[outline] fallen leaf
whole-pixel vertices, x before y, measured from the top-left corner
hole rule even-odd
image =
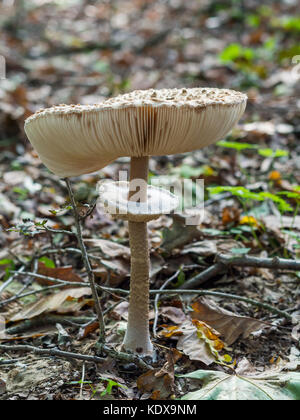
[[[177,324],[181,324],[186,320],[186,316],[182,310],[182,309],[172,306],[167,306],[160,308],[160,310],[159,311],[162,316],[165,317],[170,320],[174,323]]]
[[[224,348],[224,344],[209,326],[202,322],[196,321],[196,323],[192,323],[191,321],[186,321],[180,328],[181,335],[179,337],[177,345],[177,349],[180,350],[192,360],[198,360],[208,366],[217,361],[230,361],[228,360],[223,360],[223,357],[219,355],[219,351]]]
[[[225,226],[231,223],[236,223],[239,221],[241,210],[236,207],[231,207],[233,206],[229,207],[225,207],[222,212],[222,224]]]
[[[150,398],[154,400],[162,400],[166,399],[172,395],[174,391],[174,364],[178,359],[178,355],[171,353],[167,354],[167,361],[162,368],[154,369],[150,370],[144,374],[140,376],[137,380],[137,386],[140,391],[144,393],[151,393]]]
[[[207,323],[221,334],[227,344],[230,345],[234,343],[241,335],[246,338],[253,332],[259,330],[268,326],[268,324],[258,320],[248,317],[238,316],[231,312],[219,307],[212,301],[206,298],[200,298],[192,304],[193,312],[190,313],[191,318],[203,321]]]
[[[74,272],[73,268],[72,266],[60,267],[47,267],[43,262],[39,261],[38,266],[38,274],[70,282],[83,282],[82,278]],[[39,284],[46,285],[51,285],[55,284],[55,283],[49,280],[38,278],[36,278],[36,280]],[[68,287],[70,286],[65,286]]]
[[[93,322],[92,324],[88,324],[87,326],[80,328],[79,332],[78,333],[78,339],[81,340],[85,338],[93,332],[97,330],[99,327],[99,322]]]
[[[86,295],[91,295],[91,289],[87,287],[82,287],[80,288],[66,289],[54,294],[43,297],[37,301],[31,304],[27,305],[19,312],[13,315],[8,318],[9,321],[18,321],[26,319],[30,319],[35,317],[43,313],[53,312],[64,313],[73,312],[77,311],[86,304],[84,300],[79,301],[79,299]],[[71,298],[71,302],[67,300]]]
[[[261,374],[243,376],[236,374],[230,375],[226,373],[218,371],[211,371],[200,370],[180,376],[186,378],[197,379],[201,382],[201,387],[198,391],[191,392],[182,397],[182,400],[300,400],[300,372],[276,373],[271,371],[267,371]]]
[[[232,239],[223,239],[213,240],[209,239],[211,240],[206,240],[195,242],[184,247],[184,248],[181,252],[182,255],[189,253],[193,253],[199,255],[197,256],[204,257],[213,256],[217,254],[229,252],[234,248],[239,248],[243,246],[241,243]]]
[[[130,259],[130,248],[126,246],[120,244],[116,242],[111,241],[102,239],[85,239],[84,241],[87,245],[89,247],[99,247],[105,256],[112,258],[120,257],[124,258],[128,260]]]

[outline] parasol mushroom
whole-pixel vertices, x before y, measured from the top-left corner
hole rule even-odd
[[[149,156],[169,155],[193,151],[214,143],[224,137],[233,127],[241,117],[245,109],[247,98],[245,94],[227,89],[203,88],[169,89],[137,91],[115,97],[94,105],[60,105],[39,111],[25,121],[25,132],[45,165],[56,174],[62,177],[76,176],[99,170],[120,157],[131,156],[130,179],[129,185],[123,182],[104,184],[100,189],[102,203],[110,213],[111,203],[117,210],[118,215],[128,220],[131,255],[130,299],[128,325],[123,345],[126,350],[141,354],[151,354],[153,349],[149,334],[149,250],[147,232],[147,222],[175,209],[178,203],[175,197],[166,191],[152,187],[147,187]],[[138,204],[134,193],[136,189],[133,185],[136,178],[143,181],[140,187]],[[126,211],[122,210],[122,196]]]

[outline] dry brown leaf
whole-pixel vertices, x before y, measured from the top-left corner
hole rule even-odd
[[[181,324],[186,320],[186,316],[182,310],[182,309],[172,306],[167,306],[160,308],[160,311],[159,311],[162,316],[167,318],[176,324]]]
[[[268,326],[268,324],[252,318],[248,317],[237,316],[237,315],[219,307],[212,301],[206,298],[201,298],[193,303],[192,307],[194,311],[190,314],[192,318],[206,322],[220,333],[228,345],[230,345],[236,341],[241,335],[246,338],[253,332]]]
[[[60,267],[51,268],[53,267],[47,267],[43,262],[39,261],[38,270],[38,274],[40,274],[45,276],[67,281],[70,282],[83,282],[82,278],[74,272],[72,266]],[[36,280],[39,284],[46,285],[51,285],[55,283],[49,280],[38,278],[36,278]],[[65,286],[68,287],[70,286]]]
[[[140,376],[137,380],[137,386],[140,391],[144,393],[151,393],[150,398],[154,400],[162,400],[166,399],[172,395],[174,390],[174,363],[181,357],[176,353],[171,353],[167,355],[167,361],[162,368],[150,370],[144,374]]]
[[[198,331],[195,325],[190,321],[186,321],[180,328],[182,335],[178,338],[177,349],[181,350],[185,354],[192,360],[202,361],[201,362],[208,366],[217,360],[216,357],[217,349],[215,349],[215,354],[210,350],[212,350],[209,346],[207,341],[211,339],[203,339],[199,337]]]
[[[93,322],[92,324],[88,324],[87,326],[80,328],[78,335],[78,339],[81,340],[85,338],[90,334],[95,331],[99,328],[99,322]]]
[[[225,226],[229,224],[230,223],[238,223],[239,221],[241,210],[236,207],[231,207],[225,207],[222,212],[222,224]]]
[[[51,327],[45,327],[37,329],[39,330],[35,329],[34,331],[19,335],[10,335],[3,332],[0,333],[0,341],[14,341],[32,339],[48,336],[52,333],[56,332],[58,330],[54,327],[49,326]]]
[[[183,254],[192,253],[199,255],[197,256],[206,257],[216,255],[216,254],[230,252],[232,248],[239,248],[243,246],[241,243],[232,239],[219,239],[217,240],[206,240],[195,242],[189,245],[185,246],[181,253]]]
[[[126,301],[122,301],[115,307],[111,313],[111,315],[115,317],[115,319],[121,320],[122,319],[127,321],[128,319],[128,313],[129,303]],[[154,312],[155,311],[151,310],[149,312],[149,320],[155,319],[154,318]]]
[[[122,283],[125,278],[129,276],[130,270],[130,262],[121,258],[115,258],[112,260],[106,260],[102,259],[102,263],[106,266],[97,268],[94,271],[95,275],[101,279],[101,282],[105,282],[108,281],[108,285],[112,287],[116,287]],[[108,269],[109,271],[109,277],[108,274]]]
[[[91,289],[87,287],[83,287],[77,288],[63,290],[55,294],[46,296],[33,303],[27,305],[19,312],[9,317],[9,321],[18,321],[26,319],[30,319],[35,317],[43,313],[53,312],[64,313],[73,312],[78,311],[81,307],[85,305],[85,300],[77,300],[86,295],[91,295]],[[72,298],[72,301],[68,301],[69,298]]]
[[[111,241],[102,239],[85,239],[84,241],[87,245],[89,247],[99,247],[103,253],[104,254],[108,257],[113,258],[120,257],[124,258],[128,260],[130,259],[130,248],[126,246],[120,244],[116,242]]]

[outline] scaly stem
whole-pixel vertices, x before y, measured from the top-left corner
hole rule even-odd
[[[124,348],[135,353],[144,354],[152,354],[153,348],[150,340],[149,327],[149,283],[150,261],[148,240],[147,227],[147,222],[137,222],[129,221],[129,236],[131,252],[131,269],[130,292],[130,299],[128,319],[128,325],[123,344]],[[148,157],[143,157],[139,158],[131,158],[130,182],[137,179],[145,181],[140,190],[140,201],[147,202]],[[134,191],[129,191],[129,200],[133,197]]]

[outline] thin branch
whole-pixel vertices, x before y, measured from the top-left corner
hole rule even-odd
[[[39,316],[29,319],[22,321],[11,327],[5,330],[5,334],[11,335],[11,336],[24,333],[25,332],[34,329],[59,323],[63,325],[75,327],[84,327],[90,322],[96,321],[96,319],[91,317],[83,316],[65,316],[59,315],[48,313],[50,314],[43,314]]]
[[[105,353],[114,359],[118,360],[119,361],[129,363],[133,363],[139,367],[144,371],[147,371],[153,369],[152,366],[149,365],[145,362],[138,356],[134,354],[121,352],[118,352],[111,348],[106,345],[102,345],[101,343],[97,343],[98,350]]]
[[[25,269],[26,268],[24,264],[17,272],[13,272],[12,276],[11,276],[1,285],[0,286],[0,294],[11,284],[17,275],[18,274],[22,273]]]
[[[200,273],[188,280],[182,285],[181,284],[180,288],[187,289],[191,289],[197,287],[198,287],[210,279],[222,273],[226,272],[226,267],[224,264],[220,263],[216,263]]]
[[[40,289],[27,292],[19,295],[15,295],[10,298],[6,299],[7,300],[0,301],[0,307],[17,300],[28,296],[43,293],[55,289],[62,288],[67,286],[78,287],[85,287],[89,286],[89,283],[83,282],[78,282],[68,281],[48,276],[30,272],[24,272],[20,273],[16,272],[12,272],[21,275],[39,278],[56,284],[49,286]],[[117,289],[104,286],[96,285],[97,290],[100,292],[106,292],[119,299],[123,299],[116,295],[115,292],[123,294],[129,292],[122,289]]]
[[[276,308],[268,304],[252,299],[237,295],[214,291],[202,289],[165,289],[161,290],[160,289],[156,290],[150,290],[150,295],[169,294],[180,294],[196,294],[200,296],[206,296],[204,295],[220,297],[227,299],[239,300],[257,307],[260,307],[269,311],[273,313],[284,317],[290,321],[293,317],[287,313]],[[65,287],[67,285],[71,285],[75,287],[86,287],[88,283],[74,282],[69,282],[62,280],[43,276],[45,278],[45,277],[49,280],[60,283],[55,285],[44,288],[37,291],[28,292],[28,293],[18,296],[19,298],[38,293],[45,291],[51,290],[57,288]],[[118,294],[129,295],[129,291],[122,289],[96,285],[97,290],[108,292],[114,295]],[[15,300],[18,298],[14,297],[6,300],[7,301],[0,302],[0,306]],[[31,273],[23,273],[21,274],[32,275],[38,277],[42,277],[42,276],[37,274]]]
[[[153,325],[153,336],[156,337],[156,333],[158,317],[158,303],[160,295],[159,293],[155,295],[154,306],[155,315]],[[180,272],[180,270],[178,270],[175,274],[168,279],[167,280],[161,287],[159,290],[161,291],[165,289],[173,280],[177,278]]]
[[[61,229],[54,229],[49,227],[45,225],[42,227],[37,227],[37,229],[41,232],[47,232],[55,234],[62,234],[66,235],[77,236],[77,233],[75,232],[70,231]]]
[[[75,198],[72,189],[70,181],[68,178],[64,178],[68,189],[69,195],[70,200],[73,211],[73,215],[74,215],[77,234],[78,243],[81,251],[84,264],[88,277],[94,301],[95,308],[97,315],[99,323],[100,333],[100,341],[103,342],[105,341],[105,327],[101,305],[98,297],[94,274],[92,270],[90,262],[88,257],[87,252],[82,236],[82,230],[80,221],[80,217],[78,213]]]
[[[94,363],[102,363],[107,359],[100,357],[96,356],[86,355],[75,353],[63,351],[56,349],[43,349],[28,345],[0,345],[0,350],[6,351],[12,351],[29,352],[35,354],[43,355],[48,356],[53,356],[61,358],[70,359],[76,359]]]
[[[245,266],[252,267],[268,268],[272,269],[291,270],[300,271],[300,260],[286,259],[277,257],[271,258],[263,258],[245,255],[243,256],[236,256],[221,254],[216,256],[216,261],[221,263],[227,266],[231,266],[233,265],[245,267]]]
[[[202,272],[193,277],[184,283],[181,287],[187,289],[197,287],[214,277],[227,271],[229,267],[233,266],[248,267],[252,267],[263,268],[300,271],[300,260],[285,259],[277,257],[271,258],[264,258],[249,256],[234,256],[225,254],[217,255],[215,259],[216,263]]]

